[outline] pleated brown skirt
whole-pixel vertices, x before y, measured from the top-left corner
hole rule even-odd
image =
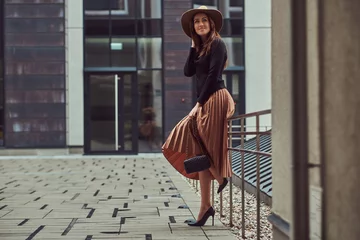
[[[207,102],[203,106],[199,108],[196,117],[199,134],[204,143],[204,144],[212,159],[213,164],[215,168],[222,177],[229,177],[232,175],[232,171],[228,155],[227,146],[228,148],[228,130],[227,119],[233,115],[235,110],[235,104],[230,94],[227,89],[221,89],[211,95]],[[190,117],[186,116],[176,125],[169,135],[162,148],[163,155],[176,170],[184,176],[191,179],[199,180],[199,174],[197,173],[187,174],[184,168],[184,161],[194,156],[202,154],[201,149],[191,134],[189,126],[189,121]]]

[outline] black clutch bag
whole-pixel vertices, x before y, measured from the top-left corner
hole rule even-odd
[[[186,160],[185,162],[184,160],[184,165],[185,169],[188,174],[192,173],[197,172],[203,171],[210,168],[211,165],[209,159],[206,155],[202,155],[200,156],[196,156]]]
[[[203,171],[210,168],[211,164],[211,160],[206,148],[201,139],[197,129],[197,124],[195,118],[191,118],[189,121],[189,125],[190,131],[193,137],[194,137],[201,148],[203,155],[197,156],[195,156],[184,161],[184,167],[187,174]],[[187,142],[187,147],[186,154],[188,154],[188,146],[189,142]]]

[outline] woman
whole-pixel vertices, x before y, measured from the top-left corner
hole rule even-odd
[[[222,14],[217,10],[208,9],[204,5],[196,9],[192,9],[187,11],[183,14],[181,19],[182,27],[186,35],[192,39],[192,43],[189,54],[184,69],[185,76],[190,77],[196,74],[197,103],[188,115],[177,124],[170,134],[163,146],[163,154],[172,165],[183,175],[191,179],[200,180],[201,194],[201,205],[197,221],[188,222],[189,226],[203,226],[211,215],[214,223],[214,217],[215,211],[211,205],[210,200],[210,190],[211,180],[216,179],[219,184],[218,194],[222,191],[228,182],[227,178],[232,176],[232,172],[227,152],[227,119],[233,115],[234,111],[234,102],[231,96],[225,87],[224,81],[222,79],[222,74],[227,62],[227,54],[226,47],[218,32],[221,30],[223,21]],[[202,153],[200,147],[192,136],[189,130],[189,119],[196,118],[197,125],[199,134],[211,158],[212,162],[210,169],[196,173],[187,174],[184,168],[184,161],[189,158]]]

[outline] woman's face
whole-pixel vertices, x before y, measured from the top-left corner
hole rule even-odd
[[[195,31],[200,37],[205,36],[210,32],[210,23],[209,19],[206,14],[202,13],[199,13],[194,16],[194,25]]]

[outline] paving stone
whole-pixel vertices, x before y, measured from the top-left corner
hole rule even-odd
[[[205,227],[189,227],[184,221],[197,215],[200,204],[200,199],[176,171],[163,158],[137,157],[77,157],[65,156],[64,157],[14,158],[8,159],[0,158],[0,239],[13,240],[26,239],[32,234],[32,240],[40,239],[53,240],[78,240],[111,239],[142,240],[146,239],[161,240],[194,240],[207,239],[214,240],[219,239],[224,240],[235,239],[231,232],[215,218],[215,225],[211,226],[211,218]],[[178,208],[186,205],[190,208]]]

